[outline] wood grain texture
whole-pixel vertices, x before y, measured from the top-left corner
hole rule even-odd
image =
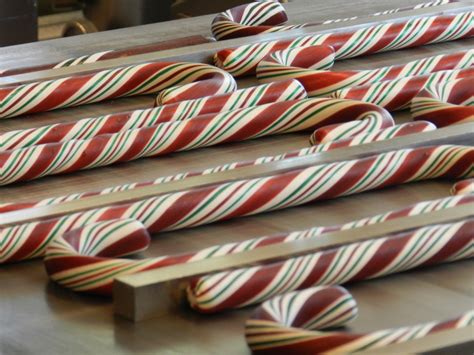
[[[114,316],[110,300],[71,293],[49,282],[41,260],[0,267],[0,354],[75,354],[90,352],[101,354],[148,353],[171,354],[248,354],[243,335],[244,322],[252,308],[210,316],[202,316],[183,308],[166,317],[135,324]],[[346,222],[426,200],[447,196],[452,183],[439,181],[410,184],[320,203],[228,221],[186,230],[156,234],[150,248],[142,255],[151,256],[195,250],[219,243],[244,240],[257,236],[303,229],[318,225],[328,225]],[[472,283],[472,260],[455,263],[354,284],[349,286],[360,306],[360,316],[351,326],[351,330],[364,331],[410,324],[451,317],[471,308],[474,291]],[[309,134],[292,134],[214,147],[152,159],[145,159],[129,163],[4,187],[0,189],[0,202],[23,201],[103,188],[123,183],[146,180],[183,171],[200,169],[233,161],[252,159],[264,155],[271,155],[308,146]],[[211,16],[83,36],[75,38],[7,48],[0,52],[0,63],[10,66],[40,64],[110,48],[118,48],[168,39],[178,35],[208,34]],[[41,114],[0,122],[0,131],[39,126],[59,121],[70,121],[112,112],[152,106],[153,97],[138,97]],[[421,2],[417,1],[354,1],[348,9],[343,0],[325,2],[305,1],[288,4],[292,22],[351,16]],[[335,69],[363,69],[404,62],[423,57],[466,49],[474,44],[472,39],[337,62]],[[408,112],[399,112],[395,117],[398,122],[408,121]],[[247,79],[239,83],[240,87],[252,85],[254,81]]]

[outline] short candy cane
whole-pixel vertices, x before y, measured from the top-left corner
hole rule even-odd
[[[374,349],[380,349],[380,353],[384,353],[384,346],[401,343],[449,329],[457,329],[473,325],[474,320],[474,311],[469,311],[458,317],[445,321],[429,323],[398,328],[374,331],[366,333],[354,333],[328,329],[344,326],[358,315],[357,303],[350,293],[345,289],[339,286],[320,286],[275,297],[265,302],[255,310],[245,325],[245,334],[247,343],[254,354],[301,354],[352,353]]]
[[[266,236],[239,242],[213,246],[199,251],[175,255],[170,255],[138,260],[117,259],[118,257],[135,253],[145,249],[150,244],[150,236],[144,225],[137,220],[127,219],[116,219],[88,224],[60,235],[51,242],[46,249],[44,261],[50,278],[62,286],[80,292],[95,293],[105,295],[111,295],[113,281],[116,277],[176,264],[196,261],[236,253],[261,247],[267,245],[317,237],[328,232],[356,228],[406,216],[412,216],[450,208],[474,201],[474,196],[457,196],[438,200],[423,202],[401,209],[370,217],[336,226],[320,227],[273,236]]]
[[[466,78],[438,83],[434,82],[429,84],[414,97],[411,102],[411,113],[414,120],[424,120],[432,122],[438,127],[442,127],[455,124],[460,124],[474,121],[474,78],[470,77]]]

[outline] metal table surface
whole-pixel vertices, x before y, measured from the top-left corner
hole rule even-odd
[[[49,282],[41,259],[0,267],[0,353],[11,354],[70,354],[92,352],[103,354],[139,352],[145,353],[248,354],[243,335],[243,325],[252,308],[208,316],[200,315],[188,309],[181,309],[167,316],[134,324],[113,315],[112,305],[109,299],[76,294]],[[404,185],[280,211],[156,235],[150,248],[143,255],[148,256],[194,250],[220,243],[242,240],[257,236],[304,229],[312,226],[342,223],[426,200],[447,196],[451,185],[450,181],[432,181]],[[360,305],[360,315],[349,329],[360,331],[411,324],[454,316],[473,307],[472,261],[464,261],[347,285]],[[271,155],[308,146],[309,133],[298,133],[218,146],[151,159],[144,159],[133,162],[61,176],[50,177],[0,188],[0,202],[25,201],[76,192],[95,190],[124,183],[147,180],[180,172],[205,168],[233,161],[252,159],[265,155]],[[185,34],[208,34],[211,16],[196,18],[89,35],[68,39],[10,47],[0,52],[1,66],[40,64],[105,49],[101,45],[105,42],[112,48],[148,43]],[[54,122],[75,120],[111,112],[152,106],[152,96],[114,100],[103,103],[0,121],[0,131],[38,126]],[[335,69],[371,68],[472,47],[473,39],[369,56],[335,63]],[[349,16],[342,0],[336,0],[320,5],[307,1],[288,4],[290,19],[295,22]],[[378,2],[361,1],[349,8],[351,16],[420,2],[383,0]],[[409,112],[401,112],[394,115],[397,122],[409,120]],[[250,79],[238,83],[242,87],[256,83]]]

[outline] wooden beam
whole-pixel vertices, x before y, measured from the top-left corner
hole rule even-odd
[[[471,203],[439,211],[413,216],[390,220],[384,222],[353,229],[329,233],[313,238],[266,246],[234,254],[193,262],[175,265],[145,272],[120,277],[115,280],[113,291],[115,313],[133,321],[139,321],[165,314],[173,309],[185,299],[184,289],[190,279],[231,269],[279,261],[298,256],[313,253],[322,249],[332,248],[342,245],[381,237],[436,223],[441,223],[468,218],[474,216],[474,203]]]
[[[141,187],[130,190],[113,192],[103,195],[97,195],[62,203],[19,210],[0,214],[0,228],[23,223],[52,218],[85,210],[144,199],[164,194],[226,182],[272,175],[304,168],[315,165],[366,157],[381,153],[400,149],[443,144],[449,144],[470,145],[474,144],[474,122],[461,125],[455,125],[427,132],[404,136],[388,140],[332,150],[330,151],[252,166],[241,167],[237,169],[190,177],[185,179]]]
[[[455,2],[433,7],[424,8],[373,17],[363,17],[347,22],[312,26],[288,31],[265,34],[235,39],[226,40],[156,52],[108,60],[74,66],[34,72],[0,78],[0,86],[25,83],[35,81],[52,79],[72,75],[76,75],[92,71],[108,69],[116,67],[155,61],[183,61],[211,63],[213,54],[221,49],[228,48],[265,41],[283,39],[291,39],[299,36],[320,34],[350,30],[388,22],[397,22],[416,17],[444,14],[452,14],[472,10],[472,5],[465,2]]]

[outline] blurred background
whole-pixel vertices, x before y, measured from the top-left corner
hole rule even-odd
[[[0,0],[0,46],[4,46],[43,40],[77,35],[94,32],[140,25],[219,12],[229,8],[250,1],[238,0],[222,0],[218,1],[202,0]]]

